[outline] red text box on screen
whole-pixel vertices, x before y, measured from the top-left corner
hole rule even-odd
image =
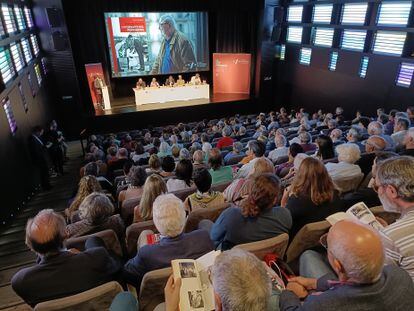
[[[146,25],[145,18],[143,17],[121,17],[119,18],[120,30],[122,32],[146,32]]]

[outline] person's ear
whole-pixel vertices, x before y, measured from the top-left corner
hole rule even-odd
[[[214,291],[215,305],[215,310],[218,311],[222,311],[222,305],[220,296],[215,292]]]
[[[346,272],[343,267],[343,266],[340,261],[335,258],[333,260],[332,266],[334,270],[338,276],[339,280],[346,280],[348,278]]]
[[[386,192],[388,196],[392,199],[397,199],[398,197],[398,193],[397,189],[393,186],[392,185],[388,185],[386,188]]]

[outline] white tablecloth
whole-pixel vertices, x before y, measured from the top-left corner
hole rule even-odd
[[[204,98],[209,98],[209,87],[208,83],[203,85],[191,85],[172,87],[165,87],[165,86],[158,88],[154,87],[150,87],[143,89],[145,90],[133,88],[135,95],[136,105],[139,105],[153,103],[162,103],[171,101],[188,100]]]

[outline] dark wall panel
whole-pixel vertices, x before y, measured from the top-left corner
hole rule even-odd
[[[332,111],[338,106],[343,106],[350,116],[354,115],[357,109],[361,110],[364,114],[373,114],[378,107],[384,107],[387,111],[394,108],[399,109],[405,109],[408,105],[412,105],[414,101],[414,94],[413,87],[407,88],[396,86],[395,82],[401,60],[401,58],[369,54],[369,63],[366,78],[361,78],[358,74],[361,62],[362,54],[360,53],[340,50],[336,71],[332,71],[328,69],[330,53],[330,49],[312,48],[311,66],[299,65],[299,58],[300,46],[286,44],[286,57],[284,61],[275,58],[275,70],[274,74],[277,78],[277,101],[279,105],[295,107],[304,106],[311,112],[320,108]]]

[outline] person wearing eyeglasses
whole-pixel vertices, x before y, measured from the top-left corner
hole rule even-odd
[[[414,282],[414,185],[414,158],[410,156],[402,156],[386,160],[377,166],[374,187],[385,211],[401,213],[401,217],[393,223],[385,227],[381,233],[386,254],[387,261],[399,266],[408,272]]]
[[[380,236],[370,227],[350,221],[340,221],[332,226],[325,239],[321,239],[321,243],[327,249],[327,262],[323,259],[314,259],[313,265],[325,266],[326,274],[322,275],[311,270],[305,271],[301,257],[301,274],[305,276],[294,277],[290,279],[285,289],[281,294],[279,304],[281,311],[288,310],[316,310],[320,311],[363,310],[414,310],[414,286],[409,275],[402,269],[395,265],[384,265],[385,259],[385,254]],[[313,251],[306,251],[302,257],[307,253]]]
[[[176,73],[196,70],[196,59],[192,43],[190,41],[185,35],[177,30],[175,19],[170,15],[167,14],[160,17],[159,22],[159,28],[164,38],[161,43],[158,55],[153,65],[151,72],[151,74],[161,74]]]

